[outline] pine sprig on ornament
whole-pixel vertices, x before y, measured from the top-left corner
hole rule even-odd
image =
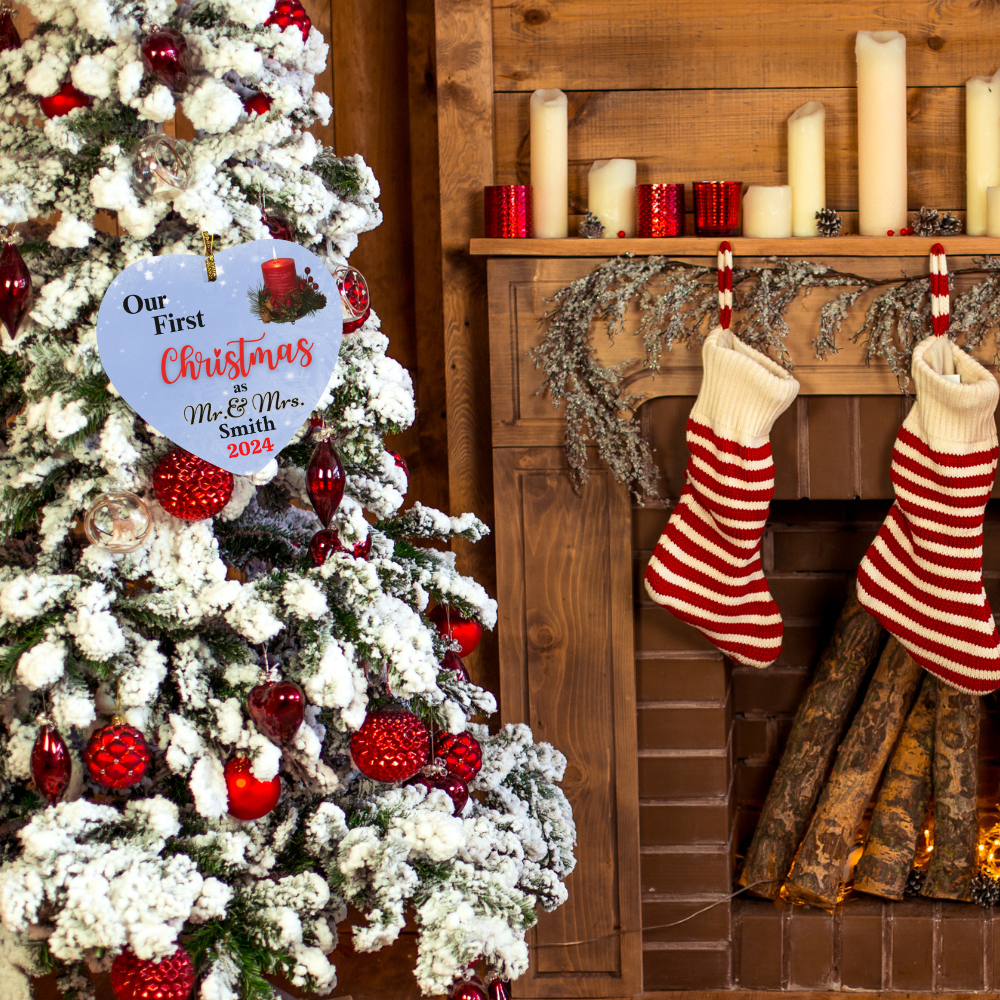
[[[276,297],[263,285],[250,289],[247,294],[252,314],[259,317],[263,323],[291,323],[320,311],[327,306],[327,297],[318,291],[318,285],[308,272],[304,277],[300,277],[298,286],[285,295]]]

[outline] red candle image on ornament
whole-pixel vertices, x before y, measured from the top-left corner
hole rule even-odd
[[[327,304],[327,297],[319,291],[319,286],[309,267],[305,267],[303,276],[297,274],[294,258],[288,257],[277,257],[275,250],[274,259],[261,262],[263,285],[249,289],[248,296],[252,313],[257,316],[265,323],[291,323],[324,309]]]

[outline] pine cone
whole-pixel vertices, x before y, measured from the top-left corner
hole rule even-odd
[[[919,236],[929,236],[937,234],[940,221],[938,210],[930,209],[922,206],[918,213],[914,213],[912,227],[915,234]]]
[[[942,235],[956,235],[962,232],[962,224],[960,219],[949,212],[945,212],[939,219],[939,224],[938,233]]]
[[[915,868],[910,871],[908,876],[904,892],[904,897],[919,897],[923,886],[927,876],[927,872],[926,868]]]
[[[1000,879],[993,878],[985,873],[980,871],[972,880],[970,884],[970,893],[972,900],[984,907],[991,907],[1000,902]]]
[[[818,230],[822,236],[830,237],[839,236],[842,228],[842,218],[835,210],[828,208],[824,208],[817,211],[815,214]]]
[[[596,214],[588,211],[582,221],[580,222],[578,232],[581,237],[590,238],[602,238],[604,233],[604,226]]]

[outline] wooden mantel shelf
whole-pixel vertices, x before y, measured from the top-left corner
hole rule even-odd
[[[960,236],[945,237],[870,237],[856,236],[772,239],[728,237],[735,256],[753,257],[768,256],[790,256],[811,258],[848,257],[909,257],[926,256],[934,243],[941,242],[949,255],[977,255],[1000,254],[1000,238]],[[499,239],[475,238],[470,241],[470,254],[478,256],[555,257],[609,257],[623,254],[679,256],[710,256],[717,252],[720,238],[710,237],[590,239],[576,237],[565,239]]]

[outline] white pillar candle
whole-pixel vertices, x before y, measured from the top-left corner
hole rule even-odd
[[[750,185],[743,199],[742,218],[742,234],[747,237],[770,238],[784,238],[792,235],[792,227],[793,195],[791,186],[772,186]]]
[[[792,208],[792,235],[807,237],[819,235],[815,212],[826,207],[825,151],[825,109],[821,102],[811,101],[796,110],[788,119],[788,181],[791,188]]]
[[[530,179],[532,191],[533,236],[537,238],[566,238],[568,234],[568,103],[566,94],[557,89],[538,89],[530,97]]]
[[[988,187],[1000,185],[1000,70],[992,77],[975,77],[966,82],[966,156],[967,204],[966,232],[970,235],[982,235],[987,232],[987,209],[986,192]]]
[[[856,40],[858,116],[859,230],[862,235],[885,235],[890,230],[897,232],[907,224],[906,39],[901,33],[893,31],[859,31]]]
[[[1000,237],[1000,186],[992,186],[987,189],[986,196],[986,235],[993,237]]]
[[[604,238],[615,238],[623,231],[626,237],[635,236],[636,220],[636,160],[616,159],[594,161],[588,175],[588,210],[597,215],[604,227]]]

